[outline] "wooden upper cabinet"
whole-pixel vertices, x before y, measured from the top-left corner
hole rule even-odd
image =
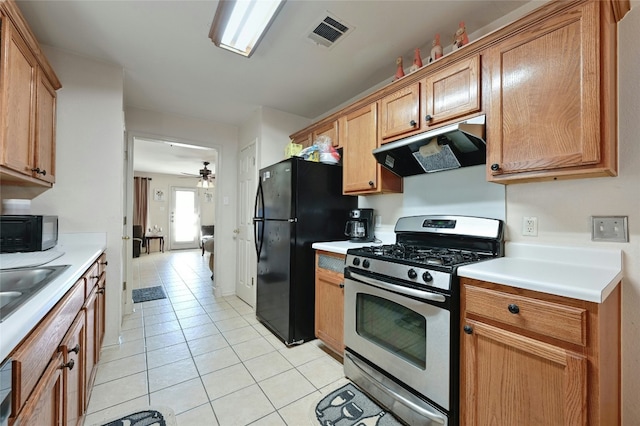
[[[332,146],[335,148],[339,148],[341,146],[340,143],[338,131],[338,121],[337,119],[321,125],[314,129],[312,133],[312,143],[316,141],[319,136],[326,136],[330,138],[332,142]]]
[[[35,57],[12,23],[6,16],[2,18],[2,75],[1,79],[2,89],[2,134],[2,150],[1,165],[20,174],[32,176],[32,170],[35,166],[35,132],[36,94],[37,62]]]
[[[302,131],[297,133],[290,136],[294,143],[302,145],[303,147],[304,148],[312,145],[312,135],[310,132],[306,131]]]
[[[372,152],[377,146],[377,104],[373,103],[340,118],[339,128],[340,132],[340,139],[344,145],[343,156],[343,192],[347,194],[365,192],[374,192],[378,190],[377,186],[379,166]]]
[[[35,141],[35,167],[41,171],[35,175],[40,179],[53,184],[55,181],[55,168],[56,152],[55,148],[56,126],[55,120],[56,116],[56,93],[53,87],[42,71],[39,70],[37,84],[37,105]]]
[[[480,55],[475,55],[469,58],[461,60],[433,73],[428,74],[423,83],[423,117],[426,127],[439,125],[451,120],[460,118],[480,111],[481,107],[480,89],[481,85],[480,66]]]
[[[339,137],[343,147],[343,193],[347,195],[363,195],[387,192],[402,192],[402,179],[379,164],[371,152],[379,146],[377,135],[377,118],[378,104],[375,102],[340,117],[339,122]]]
[[[380,100],[380,135],[381,143],[386,143],[421,130],[420,107],[420,81],[403,88],[385,97]]]
[[[0,123],[0,139],[1,143],[0,164],[0,174],[3,184],[25,187],[32,187],[31,195],[37,195],[37,191],[49,189],[55,181],[55,153],[56,91],[61,85],[14,1],[8,0],[0,3],[0,17],[2,21],[0,85],[2,89]]]
[[[565,177],[617,175],[616,84],[616,28],[611,6],[608,2],[591,1],[559,12],[488,49],[486,56],[490,73],[491,96],[487,139],[488,143],[487,178],[491,181],[504,183]]]

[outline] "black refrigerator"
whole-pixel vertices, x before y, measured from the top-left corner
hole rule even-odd
[[[315,265],[313,242],[345,240],[344,229],[349,210],[357,208],[357,197],[342,195],[342,166],[306,161],[295,156],[260,170],[255,204],[254,233],[257,256],[257,278],[256,311],[257,319],[288,346],[314,339]]]

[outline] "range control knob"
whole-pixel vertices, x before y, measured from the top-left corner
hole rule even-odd
[[[415,279],[417,276],[417,274],[415,270],[413,269],[409,269],[408,273],[408,277],[411,279]]]
[[[425,282],[429,282],[433,281],[433,278],[431,274],[427,271],[425,271],[422,276],[422,277]]]
[[[362,264],[362,266],[365,268],[369,268],[370,266],[370,261],[365,259]]]
[[[359,266],[360,264],[360,259],[358,258],[354,258],[352,262],[353,265],[355,266]]]

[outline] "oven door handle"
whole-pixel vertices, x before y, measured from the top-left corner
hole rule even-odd
[[[422,406],[417,405],[389,387],[380,385],[380,380],[373,377],[359,364],[358,360],[348,353],[344,353],[346,357],[350,358],[352,363],[369,382],[373,384],[381,391],[391,396],[419,414],[425,418],[431,420],[431,422],[440,425],[447,425],[446,417],[434,411],[431,411]]]
[[[350,272],[351,277],[370,285],[380,288],[380,289],[392,291],[405,295],[415,297],[426,301],[445,302],[447,298],[441,294],[418,290],[408,287],[393,284],[358,274],[359,273]]]

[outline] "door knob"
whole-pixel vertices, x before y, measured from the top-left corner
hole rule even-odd
[[[233,232],[235,234],[239,234],[240,230],[239,232],[239,229],[234,229]]]
[[[128,236],[123,236],[122,239],[124,240],[128,240],[131,238]]]

